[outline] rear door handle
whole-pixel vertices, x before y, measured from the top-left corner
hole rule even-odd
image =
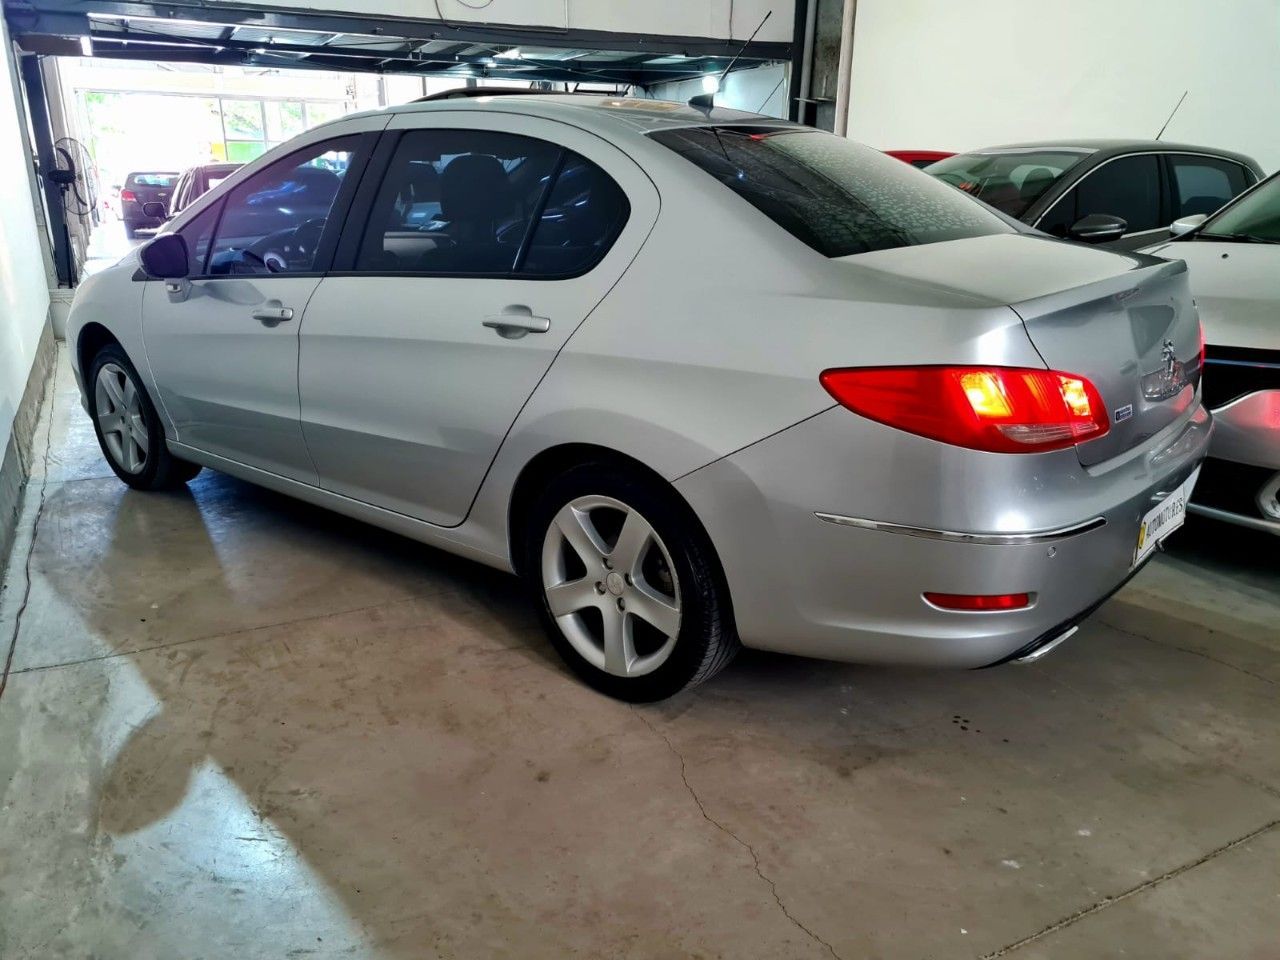
[[[529,333],[546,333],[550,327],[549,318],[534,315],[529,307],[522,305],[513,305],[505,308],[502,313],[485,317],[482,325],[496,330],[500,336],[509,339],[517,339]]]
[[[294,314],[293,309],[281,305],[279,301],[270,301],[255,309],[252,314],[253,318],[258,320],[267,325],[272,325],[291,320]]]

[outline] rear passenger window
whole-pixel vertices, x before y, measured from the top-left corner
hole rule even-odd
[[[1217,158],[1175,154],[1169,157],[1173,172],[1175,205],[1174,219],[1195,214],[1211,214],[1241,192],[1254,181],[1240,164]]]
[[[440,275],[459,275],[564,277],[585,272],[601,258],[625,223],[629,206],[620,188],[596,165],[547,141],[493,131],[421,130],[402,135],[374,202],[355,263],[355,271]]]
[[[566,153],[559,175],[543,209],[523,262],[518,268],[519,274],[552,277],[581,274],[591,268],[602,258],[622,229],[629,214],[629,204],[623,191],[601,168],[582,157]]]
[[[1106,163],[1084,178],[1076,188],[1076,219],[1095,214],[1105,214],[1123,218],[1127,224],[1127,234],[1162,227],[1160,212],[1160,180],[1158,159],[1154,154],[1119,158]]]

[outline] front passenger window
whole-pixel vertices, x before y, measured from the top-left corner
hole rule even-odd
[[[349,136],[312,145],[266,167],[233,190],[225,199],[208,260],[209,275],[292,273],[307,272],[313,269],[317,247],[330,211],[352,157],[358,137]]]

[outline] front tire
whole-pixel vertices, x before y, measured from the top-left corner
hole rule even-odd
[[[723,578],[710,543],[690,509],[660,483],[613,464],[593,463],[575,467],[550,482],[530,513],[523,569],[543,624],[554,646],[573,671],[598,691],[627,702],[649,702],[663,699],[711,678],[729,663],[739,648]]]
[[[199,465],[176,458],[168,451],[162,424],[136,370],[124,350],[117,344],[108,344],[98,351],[89,367],[87,383],[90,413],[101,449],[111,468],[122,481],[135,489],[154,490],[174,487],[194,478],[201,469]]]

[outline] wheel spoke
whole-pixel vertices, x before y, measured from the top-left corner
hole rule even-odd
[[[126,408],[123,391],[117,377],[108,370],[104,370],[99,376],[99,380],[102,384],[112,403],[115,411],[122,412]]]
[[[149,448],[149,441],[145,425],[137,420],[130,419],[129,424],[129,432],[133,441],[139,449],[140,453],[145,456],[148,452]]]
[[[630,573],[633,577],[637,574],[653,533],[652,529],[639,513],[633,510],[627,515],[614,547],[609,556],[615,569]]]
[[[663,596],[641,580],[637,579],[634,584],[635,588],[631,595],[627,610],[650,624],[665,636],[673,637],[678,634],[680,622],[680,609],[668,598]]]
[[[132,379],[126,378],[124,382],[122,401],[125,409],[129,414],[138,413],[138,393]]]
[[[608,547],[595,529],[587,512],[575,509],[571,503],[560,510],[555,519],[557,527],[591,573],[601,566],[604,555],[608,552]]]
[[[599,606],[600,596],[591,577],[585,577],[580,579],[563,583],[546,588],[546,595],[549,608],[553,616],[560,617],[590,607]]]
[[[625,676],[629,671],[630,665],[635,658],[634,645],[631,634],[630,624],[625,613],[606,607],[603,612],[603,626],[604,630],[603,643],[605,655],[605,668],[609,673],[619,676]]]
[[[124,427],[121,417],[115,413],[109,412],[99,412],[98,419],[103,434],[123,433]]]

